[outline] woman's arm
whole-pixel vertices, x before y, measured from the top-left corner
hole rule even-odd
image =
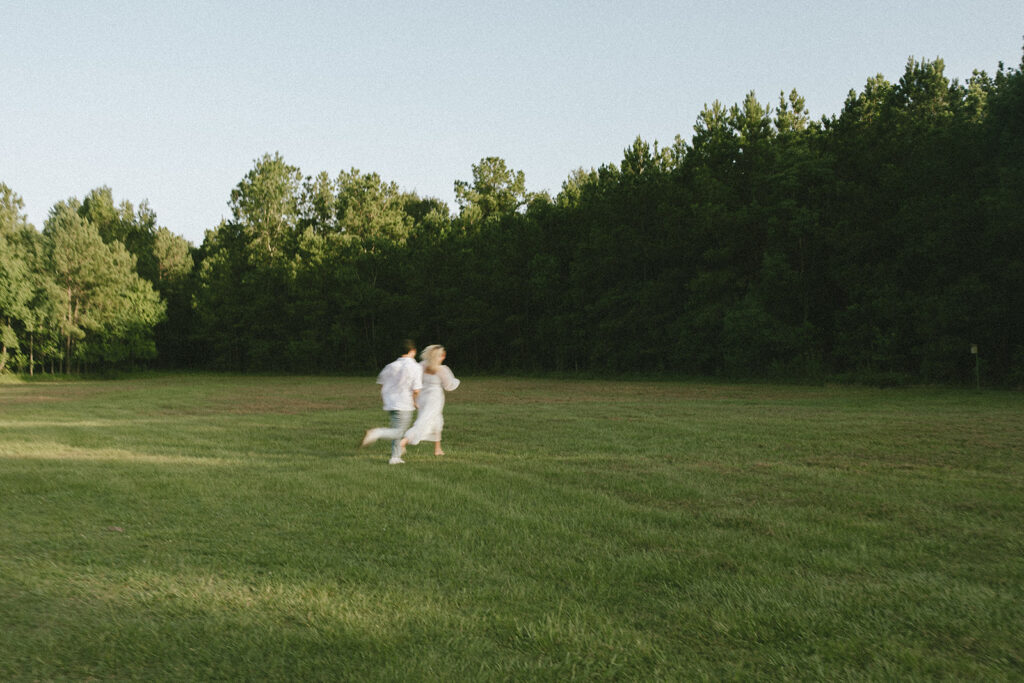
[[[455,377],[451,369],[444,365],[441,365],[439,372],[439,376],[442,386],[445,391],[453,391],[461,384],[460,380]]]

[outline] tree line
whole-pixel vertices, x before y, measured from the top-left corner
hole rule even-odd
[[[795,90],[769,106],[751,93],[737,105],[705,105],[690,137],[664,147],[636,138],[619,162],[570,173],[556,196],[529,192],[523,175],[495,156],[472,165],[472,178],[455,182],[456,210],[359,169],[308,176],[277,154],[260,157],[229,195],[230,218],[208,231],[198,248],[161,227],[149,206],[115,205],[108,187],[55,205],[40,232],[26,222],[17,194],[0,184],[0,369],[32,371],[153,365],[241,371],[337,372],[373,370],[392,357],[397,339],[444,343],[464,370],[641,373],[783,379],[845,378],[876,383],[968,383],[979,366],[987,384],[1024,386],[1024,76],[1021,68],[975,73],[964,83],[946,78],[942,60],[909,60],[898,83],[872,76],[860,92],[851,90],[840,113],[814,121]]]
[[[21,212],[23,201],[6,184],[0,183],[0,372],[13,368],[32,374],[39,370],[66,372],[113,366],[133,367],[157,357],[156,331],[167,318],[166,297],[188,280],[193,263],[188,242],[156,224],[156,215],[144,202],[137,210],[127,201],[115,207],[109,187],[91,191],[84,200],[61,201],[52,208],[42,232],[37,232]]]

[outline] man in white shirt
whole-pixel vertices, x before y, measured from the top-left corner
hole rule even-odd
[[[422,387],[422,368],[415,360],[417,350],[414,341],[406,340],[403,346],[405,353],[382,370],[378,376],[377,383],[381,385],[381,393],[384,410],[389,412],[390,420],[390,428],[374,428],[367,431],[361,443],[362,448],[381,439],[393,440],[389,464],[404,464],[400,442],[412,422],[416,408],[416,399]]]

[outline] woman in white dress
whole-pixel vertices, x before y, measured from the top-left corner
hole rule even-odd
[[[445,392],[454,390],[460,385],[460,381],[454,375],[450,368],[444,365],[446,354],[444,347],[437,345],[430,345],[421,354],[421,365],[423,369],[423,387],[418,397],[418,413],[415,422],[406,432],[401,442],[402,453],[408,444],[415,445],[422,441],[434,441],[434,456],[444,455],[441,445],[441,434],[444,422],[443,411],[445,400]]]

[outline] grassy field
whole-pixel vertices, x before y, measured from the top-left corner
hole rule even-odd
[[[944,390],[539,380],[466,377],[446,409],[445,456],[433,458],[431,443],[411,449],[405,466],[387,466],[385,443],[360,451],[355,447],[365,428],[385,423],[373,379],[158,375],[118,381],[41,381],[0,383],[0,679],[299,680],[597,680],[802,679],[811,680],[1024,680],[1024,394]]]

